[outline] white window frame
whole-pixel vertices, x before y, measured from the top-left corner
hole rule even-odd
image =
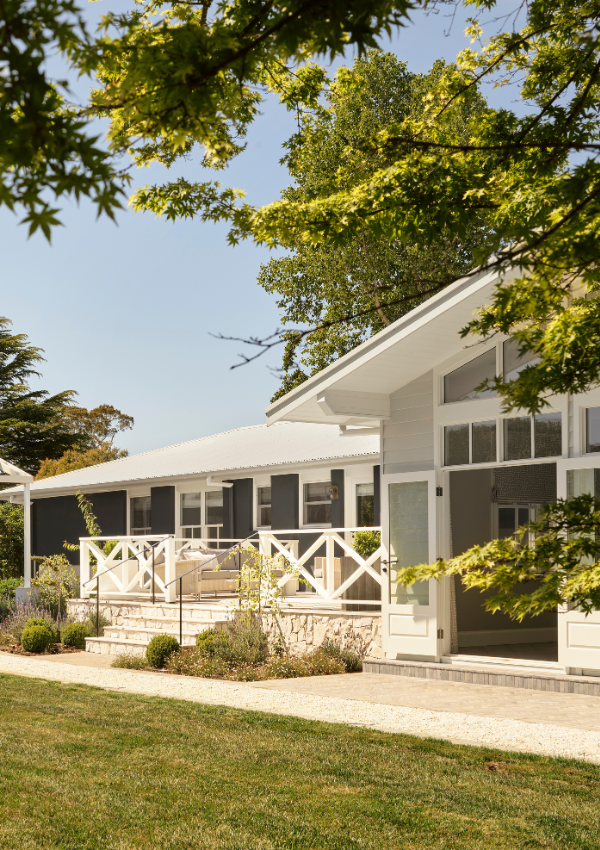
[[[580,406],[581,429],[581,456],[591,458],[595,457],[600,459],[600,452],[588,452],[587,449],[588,436],[587,431],[587,411],[591,409],[600,409],[600,405],[596,404],[589,404],[581,407]]]
[[[477,399],[467,399],[451,402],[445,402],[444,397],[444,381],[446,376],[466,365],[470,362],[494,349],[496,352],[496,375],[502,374],[502,343],[497,343],[484,347],[476,353],[471,349],[454,363],[445,367],[438,375],[438,405],[447,408],[451,408],[456,405],[467,404],[477,404],[488,402],[497,401],[497,396],[493,396]]]
[[[260,510],[261,506],[259,503],[259,490],[272,487],[270,480],[269,483],[261,482],[255,483],[254,511],[255,510],[254,528],[261,529],[270,529],[272,525],[264,525],[260,524]],[[272,500],[269,506],[272,510]]]
[[[327,484],[331,487],[331,474],[329,470],[325,470],[320,474],[316,473],[310,476],[300,476],[299,485],[300,489],[299,502],[301,513],[301,518],[300,527],[309,529],[312,528],[331,528],[333,523],[320,523],[310,524],[304,522],[305,513],[304,509],[305,505],[304,496],[304,491],[305,485],[312,484]],[[325,504],[324,503],[310,503],[313,504]]]
[[[128,522],[129,536],[147,536],[152,533],[151,528],[145,531],[143,530],[134,530],[132,526],[132,516],[131,503],[132,499],[145,498],[151,499],[151,492],[128,492],[127,506]]]

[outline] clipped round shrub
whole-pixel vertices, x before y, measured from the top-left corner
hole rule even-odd
[[[158,668],[162,668],[170,655],[179,650],[179,643],[176,638],[168,635],[157,635],[150,640],[146,652],[146,657],[149,664],[153,667]]]
[[[26,626],[21,637],[21,644],[23,649],[28,652],[38,653],[42,653],[55,642],[55,637],[47,624],[41,625],[35,624]]]
[[[33,625],[46,627],[51,633],[56,640],[57,634],[56,629],[53,624],[46,619],[37,617],[35,617],[27,620],[25,624],[25,629]]]
[[[219,654],[219,650],[229,643],[230,639],[228,633],[218,632],[211,627],[200,632],[196,640],[196,647],[201,655],[205,657],[213,657]]]
[[[85,648],[85,640],[88,635],[88,631],[86,627],[83,623],[73,623],[66,626],[61,633],[61,637],[63,645],[81,649]]]

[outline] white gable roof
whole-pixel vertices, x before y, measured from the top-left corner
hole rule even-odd
[[[376,462],[379,456],[379,437],[375,435],[341,437],[338,428],[327,425],[281,423],[275,428],[269,428],[265,425],[250,426],[143,453],[37,481],[31,485],[31,498],[64,493],[74,493],[78,490],[105,489],[110,486],[167,478],[183,478],[209,474],[222,475],[242,470],[277,467],[314,462],[364,458]],[[20,487],[1,491],[0,499],[22,491]]]
[[[357,416],[351,419],[343,413],[337,415],[325,411],[316,399],[326,391],[370,399],[374,409],[378,406],[377,401],[406,385],[474,342],[473,337],[468,340],[460,338],[460,330],[470,321],[477,310],[490,301],[493,291],[499,280],[496,272],[474,274],[456,282],[414,309],[266,408],[267,424],[283,421],[341,424],[368,422]]]

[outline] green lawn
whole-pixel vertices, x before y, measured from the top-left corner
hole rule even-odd
[[[64,848],[70,850],[153,850],[223,848],[230,850],[284,848],[425,848],[473,849],[598,848],[600,844],[600,766],[503,753],[283,717],[124,694],[3,675],[0,680],[0,849]],[[501,763],[491,771],[490,762]]]

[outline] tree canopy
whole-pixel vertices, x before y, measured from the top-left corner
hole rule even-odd
[[[41,376],[37,368],[44,359],[42,349],[32,345],[25,334],[12,334],[9,319],[0,318],[0,456],[35,475],[43,467],[46,475],[59,473],[47,471],[62,463],[61,471],[87,466],[124,456],[128,453],[111,445],[118,432],[133,427],[134,418],[109,405],[102,405],[89,411],[73,404],[76,393],[69,390],[51,396],[46,390],[32,390],[29,379]]]
[[[285,374],[277,397],[306,379],[474,267],[473,252],[488,236],[482,222],[460,238],[444,231],[427,245],[415,240],[407,242],[371,234],[367,225],[341,246],[326,239],[315,245],[301,239],[291,240],[291,253],[274,259],[260,269],[259,282],[269,293],[275,293],[284,326],[294,325],[296,329],[286,331]],[[288,142],[285,160],[294,183],[283,194],[296,204],[327,196],[338,183],[348,149],[359,150],[379,131],[423,110],[430,88],[436,85],[446,66],[438,61],[428,75],[414,74],[394,54],[374,51],[355,59],[351,68],[341,68],[325,92],[327,106],[301,116],[297,134]],[[472,125],[485,110],[485,102],[474,86],[463,103],[461,113],[456,115],[453,137],[459,143],[469,139]],[[366,149],[358,166],[364,180],[392,161],[389,153]],[[303,345],[299,359],[294,349]],[[301,327],[310,329],[303,338]]]

